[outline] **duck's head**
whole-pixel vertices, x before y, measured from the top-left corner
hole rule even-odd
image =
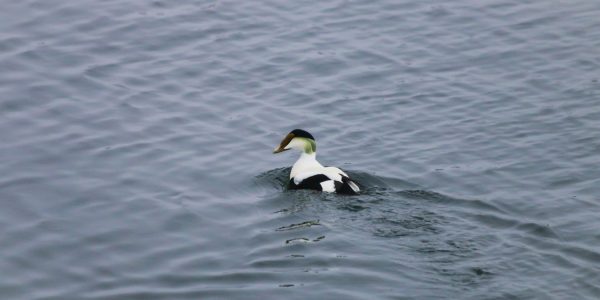
[[[296,149],[309,154],[316,152],[316,143],[314,138],[311,134],[304,130],[300,129],[295,129],[286,135],[279,145],[279,146],[274,149],[273,153],[279,153],[291,149]]]

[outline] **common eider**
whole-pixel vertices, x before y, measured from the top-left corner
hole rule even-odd
[[[274,149],[273,153],[279,153],[291,149],[295,149],[301,151],[300,157],[294,164],[290,172],[289,189],[309,189],[327,192],[335,192],[341,194],[357,194],[360,190],[357,184],[349,178],[347,174],[338,168],[334,167],[325,167],[316,160],[316,143],[314,137],[309,133],[301,129],[295,129],[286,135],[279,145]]]

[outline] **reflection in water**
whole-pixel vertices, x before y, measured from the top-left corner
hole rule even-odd
[[[276,231],[280,231],[291,230],[297,229],[305,227],[309,227],[317,225],[321,225],[319,224],[319,220],[308,220],[310,221],[306,221],[296,224],[292,224],[285,226],[280,227],[276,229]]]

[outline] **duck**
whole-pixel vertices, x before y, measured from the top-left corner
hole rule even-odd
[[[324,166],[316,160],[316,145],[315,138],[307,131],[300,129],[294,129],[286,135],[277,147],[273,151],[274,154],[280,153],[292,149],[300,151],[300,156],[291,169],[289,178],[288,188],[293,190],[298,189],[305,189],[316,190],[324,192],[351,195],[355,195],[359,193],[360,189],[357,183],[351,179],[346,173],[337,167]]]

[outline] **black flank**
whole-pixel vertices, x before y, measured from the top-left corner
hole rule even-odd
[[[321,182],[331,180],[330,178],[322,174],[318,174],[307,178],[300,182],[300,184],[296,185],[293,178],[291,179],[290,179],[288,187],[290,189],[310,189],[315,190],[322,191],[322,188],[320,184]]]

